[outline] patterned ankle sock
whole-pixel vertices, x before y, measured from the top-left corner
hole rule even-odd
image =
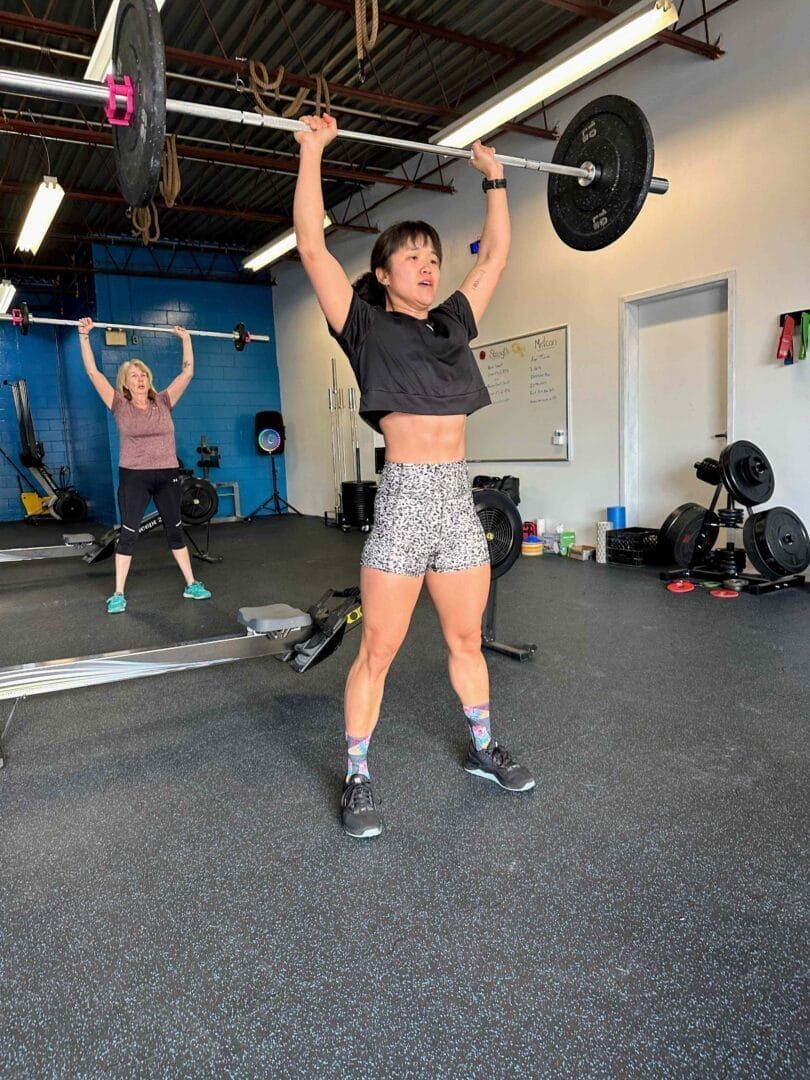
[[[485,749],[491,740],[490,717],[490,703],[488,702],[473,706],[463,706],[471,737],[477,750]]]
[[[361,738],[357,738],[346,734],[348,757],[346,780],[350,779],[354,774],[360,774],[367,778],[370,777],[367,759],[368,751],[371,735]]]

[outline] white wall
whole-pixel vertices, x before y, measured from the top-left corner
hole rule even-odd
[[[552,230],[546,206],[546,181],[538,174],[508,169],[514,240],[509,267],[480,328],[480,341],[494,340],[570,322],[572,345],[572,426],[575,459],[568,463],[505,463],[489,471],[521,476],[522,514],[563,522],[584,540],[594,538],[594,523],[619,497],[619,297],[732,269],[737,271],[735,436],[757,442],[771,459],[776,477],[775,504],[789,505],[810,525],[810,359],[787,368],[775,361],[778,312],[810,306],[807,246],[810,230],[810,78],[805,47],[810,36],[809,0],[743,0],[712,20],[712,35],[722,32],[726,57],[713,62],[664,46],[563,103],[550,117],[562,127],[585,102],[604,93],[621,93],[636,100],[648,115],[656,140],[656,174],[670,178],[670,194],[650,197],[630,232],[602,252],[582,253],[565,247]],[[283,409],[288,429],[287,475],[291,502],[314,515],[333,505],[326,389],[330,381],[330,356],[340,355],[341,385],[350,385],[350,367],[331,339],[299,264],[279,266],[275,316]],[[479,175],[458,161],[447,168],[459,191],[455,196],[405,191],[372,213],[380,229],[401,218],[424,217],[439,229],[445,249],[442,294],[456,289],[472,262],[467,245],[479,234],[484,206]],[[352,277],[367,268],[372,236],[345,234],[330,239],[330,247]],[[551,158],[552,143],[509,135],[497,141],[499,151],[537,158]],[[364,478],[371,478],[372,433],[364,426]],[[694,461],[692,448],[684,446],[684,457]],[[379,187],[371,195],[389,194],[390,188]]]

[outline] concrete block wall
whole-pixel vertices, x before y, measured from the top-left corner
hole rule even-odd
[[[246,284],[223,284],[206,281],[105,275],[105,255],[102,248],[93,252],[96,268],[97,321],[166,326],[183,325],[188,328],[229,332],[240,321],[252,332],[270,335],[270,343],[253,343],[239,353],[229,340],[194,337],[195,377],[174,411],[177,448],[184,465],[195,470],[201,434],[221,451],[221,468],[212,472],[209,479],[239,483],[243,514],[253,509],[271,493],[270,461],[255,449],[254,414],[265,409],[282,409],[275,349],[272,293],[269,287]],[[113,384],[121,362],[138,357],[150,366],[157,389],[164,389],[180,370],[181,343],[174,335],[128,332],[127,346],[105,346],[103,330],[94,331],[93,343],[98,364]],[[110,463],[115,479],[118,460],[118,434],[112,416],[108,416]],[[280,494],[286,495],[285,454],[276,459]],[[195,264],[178,253],[173,260],[173,269],[195,272]],[[221,513],[231,513],[231,501],[223,497]],[[142,267],[155,266],[141,254]],[[137,251],[129,266],[139,268]]]
[[[228,339],[194,338],[196,376],[174,412],[178,452],[187,468],[196,469],[201,434],[220,449],[221,465],[209,478],[239,483],[243,514],[252,510],[271,494],[271,461],[255,449],[254,418],[259,410],[282,409],[275,349],[272,290],[266,285],[219,283],[206,280],[195,260],[162,248],[152,255],[135,248],[128,263],[133,275],[113,274],[109,255],[103,247],[94,247],[96,309],[59,313],[72,320],[87,312],[101,325],[91,338],[98,364],[113,384],[121,362],[138,356],[152,368],[157,388],[165,388],[180,370],[181,342],[171,334],[129,333],[124,347],[106,346],[103,325],[117,322],[228,331],[241,321],[254,333],[268,334],[271,342],[251,344],[240,354]],[[0,380],[26,378],[38,438],[45,444],[46,463],[58,481],[60,468],[70,469],[70,481],[88,501],[91,517],[103,523],[117,521],[118,434],[115,424],[83,372],[76,329],[33,327],[25,338],[8,326],[0,334]],[[10,389],[0,388],[0,446],[19,464],[19,434]],[[0,458],[0,520],[19,520],[23,515],[14,468]],[[154,260],[187,274],[189,279],[161,278]],[[286,496],[285,456],[276,459],[279,493]],[[232,501],[223,495],[221,513],[230,514]],[[149,270],[154,276],[136,276]]]
[[[82,364],[78,334],[73,328],[64,328],[59,337],[63,392],[69,427],[69,447],[72,461],[74,486],[87,501],[89,517],[99,522],[112,523],[117,520],[117,506],[110,457],[110,445],[106,409],[86,375]]]
[[[4,324],[0,337],[0,382],[26,380],[37,439],[44,444],[46,464],[58,482],[60,469],[70,469],[72,464],[67,431],[66,403],[63,398],[60,375],[62,364],[58,349],[59,330],[48,327],[31,327],[28,335],[24,337],[9,324]],[[19,428],[10,386],[0,385],[0,445],[20,468],[20,445]],[[17,475],[6,459],[0,458],[0,520],[20,520],[25,516],[20,501]],[[26,488],[41,493],[39,486],[23,467],[30,480]]]

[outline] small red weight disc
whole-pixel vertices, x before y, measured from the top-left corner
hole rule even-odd
[[[739,596],[739,592],[732,589],[719,588],[710,591],[709,595],[715,598],[722,599],[735,599]]]
[[[670,583],[666,587],[668,591],[675,593],[687,593],[693,591],[695,588],[694,584],[684,579],[680,579]]]

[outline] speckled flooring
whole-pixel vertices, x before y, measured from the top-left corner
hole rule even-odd
[[[0,1075],[13,1077],[744,1077],[808,1075],[807,717],[810,713],[810,591],[715,602],[702,592],[672,597],[650,572],[538,558],[520,562],[500,583],[499,636],[540,643],[532,663],[490,657],[496,733],[539,777],[534,793],[514,797],[462,772],[465,726],[445,676],[439,631],[429,600],[420,601],[410,636],[394,667],[370,759],[385,817],[385,832],[377,841],[353,842],[339,829],[337,798],[343,763],[340,692],[360,634],[351,635],[335,656],[301,677],[271,660],[29,699],[18,707],[7,737],[8,765],[0,774],[0,989],[3,1004]],[[215,594],[208,604],[181,600],[181,581],[159,536],[148,537],[136,559],[124,617],[104,614],[112,566],[86,567],[80,560],[0,566],[0,664],[238,633],[238,606],[280,600],[306,607],[327,587],[354,584],[361,536],[324,529],[316,519],[284,519],[215,527],[214,545],[227,559],[199,573]],[[3,525],[0,547],[53,542],[46,532]]]

